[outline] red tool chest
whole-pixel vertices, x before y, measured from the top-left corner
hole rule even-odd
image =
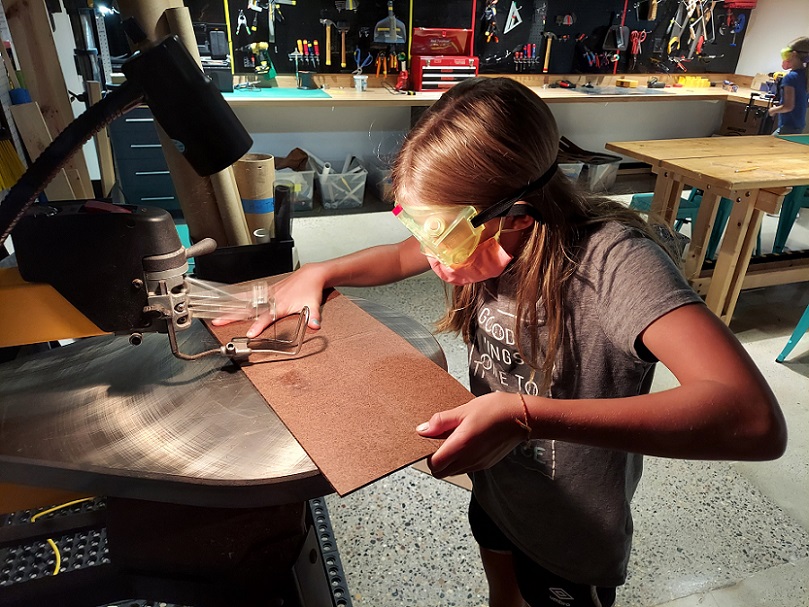
[[[412,33],[411,56],[411,73],[414,89],[421,92],[447,90],[460,81],[477,76],[479,59],[470,55],[473,30],[466,29],[415,28]]]

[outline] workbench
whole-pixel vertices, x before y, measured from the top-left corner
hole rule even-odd
[[[809,280],[809,257],[798,255],[774,255],[758,260],[748,269],[764,213],[777,213],[785,195],[795,186],[809,184],[809,146],[766,135],[759,136],[721,137],[656,141],[609,142],[606,149],[649,163],[657,177],[650,214],[671,226],[676,217],[683,189],[688,186],[702,190],[703,195],[686,257],[685,276],[698,293],[705,296],[706,305],[726,323],[730,323],[739,294],[742,289]],[[734,201],[727,227],[714,267],[705,267],[705,254],[721,198]]]
[[[660,74],[632,74],[632,78],[639,81],[639,87],[620,89],[614,86],[616,76],[599,74],[551,75],[485,74],[480,77],[506,77],[525,84],[548,104],[570,103],[643,102],[682,100],[692,101],[711,100],[725,101],[732,97],[736,101],[742,100],[746,101],[752,91],[746,88],[739,88],[735,93],[719,87],[674,87],[647,89],[646,83],[650,77],[657,77],[664,82],[674,83],[677,75],[667,76]],[[383,87],[383,83],[390,85],[384,78],[369,76],[368,90],[358,93],[351,83],[351,75],[317,74],[314,80],[324,88],[308,91],[301,91],[295,88],[294,76],[278,76],[276,80],[279,86],[265,89],[246,89],[222,94],[233,108],[261,105],[268,107],[320,107],[347,106],[359,108],[374,107],[428,107],[441,97],[442,92],[415,92],[411,94],[395,93]],[[555,88],[550,85],[561,79],[565,79],[577,84],[576,88]],[[706,74],[716,81],[730,75]],[[589,90],[583,86],[590,82],[594,87]]]
[[[294,76],[278,76],[278,89],[269,94],[256,91],[237,91],[225,94],[225,98],[254,140],[253,152],[284,156],[297,147],[311,152],[323,160],[342,163],[348,153],[355,155],[366,164],[395,154],[414,123],[442,94],[435,92],[416,93],[412,95],[393,94],[381,86],[383,79],[370,75],[368,91],[356,92],[349,75],[316,76],[316,83],[328,87],[302,96],[294,88]],[[645,86],[616,93],[613,75],[541,75],[514,74],[506,76],[527,85],[548,104],[561,133],[584,149],[601,150],[607,141],[710,136],[720,127],[729,92],[719,87],[674,88],[654,89],[649,95]],[[551,84],[563,77],[582,85],[590,81],[601,90],[600,94],[586,93],[578,89],[550,88]],[[352,212],[390,210],[390,205],[380,204],[371,187],[366,187],[365,205]],[[632,75],[644,85],[651,74]],[[675,80],[658,74],[666,82]],[[710,75],[720,81],[724,75]],[[316,206],[314,214],[322,213]]]

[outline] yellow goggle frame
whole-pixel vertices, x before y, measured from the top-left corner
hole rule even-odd
[[[461,207],[457,214],[453,216],[444,210],[440,211],[426,207],[405,211],[402,206],[397,204],[392,212],[408,229],[421,244],[422,251],[436,258],[442,265],[453,266],[462,264],[467,260],[478,245],[485,226],[473,227],[471,220],[478,214],[478,210],[471,206]]]

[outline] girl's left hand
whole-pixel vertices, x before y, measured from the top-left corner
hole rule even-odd
[[[518,395],[501,392],[495,392],[478,397],[462,406],[434,414],[429,421],[416,428],[419,435],[428,438],[447,438],[438,450],[427,460],[434,477],[440,478],[485,469],[494,465],[526,439],[526,430],[516,422],[523,419],[523,410]]]

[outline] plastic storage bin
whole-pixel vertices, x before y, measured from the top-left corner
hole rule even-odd
[[[368,168],[368,186],[376,197],[381,201],[393,204],[394,200],[392,189],[391,168],[393,161],[392,159],[380,158],[374,156],[366,160],[366,164]]]
[[[368,172],[356,157],[352,157],[349,163],[323,162],[310,154],[309,162],[315,172],[316,180],[322,204],[325,209],[345,209],[362,207]]]
[[[558,164],[558,167],[561,172],[573,182],[577,183],[580,177],[580,175],[584,166],[584,162],[572,162],[570,163],[562,163]]]
[[[619,160],[601,163],[586,163],[586,171],[582,179],[585,187],[592,192],[602,192],[609,191],[615,183],[620,162],[620,158]]]
[[[314,193],[314,170],[300,171],[295,171],[289,168],[276,170],[276,176],[275,185],[285,183],[290,185],[293,191],[292,204],[293,211],[310,211],[313,209]]]

